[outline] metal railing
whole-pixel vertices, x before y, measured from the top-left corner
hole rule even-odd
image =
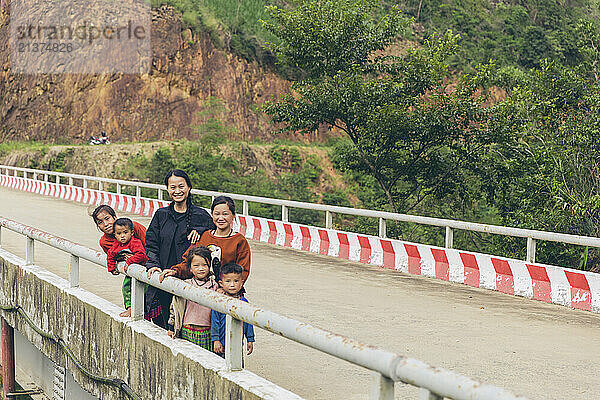
[[[281,220],[289,223],[289,208],[298,208],[325,212],[325,228],[332,229],[333,214],[337,214],[377,218],[379,222],[379,237],[386,238],[386,221],[390,220],[445,228],[445,248],[453,248],[454,230],[461,230],[525,238],[527,239],[527,250],[526,261],[534,264],[536,256],[536,241],[540,240],[600,248],[600,238],[501,226],[413,215],[327,205],[230,193],[193,189],[192,193],[197,195],[214,197],[220,195],[226,195],[236,200],[242,201],[242,215],[248,215],[248,202],[281,206]],[[137,197],[141,197],[141,188],[157,190],[157,196],[158,200],[163,200],[164,185],[89,176],[0,165],[0,174],[10,175],[9,170],[15,177],[19,171],[22,177],[36,179],[42,179],[47,182],[50,176],[54,177],[57,183],[61,183],[63,177],[69,185],[74,185],[74,180],[81,180],[83,188],[88,188],[89,182],[96,182],[98,190],[103,190],[106,183],[116,185],[116,192],[121,195],[123,187],[135,187]]]
[[[516,396],[501,388],[492,385],[484,384],[450,371],[433,367],[421,361],[400,355],[350,339],[344,336],[320,329],[308,324],[206,289],[194,287],[177,278],[169,278],[160,283],[157,272],[148,279],[145,267],[134,264],[130,265],[126,274],[123,270],[124,263],[119,263],[118,270],[132,278],[132,320],[142,319],[144,314],[144,283],[148,284],[173,294],[226,314],[226,351],[225,358],[227,369],[233,371],[242,370],[242,323],[246,322],[275,334],[373,371],[370,389],[370,400],[394,400],[394,383],[400,381],[420,388],[419,400],[440,400],[445,398],[461,400],[479,399],[484,400],[513,400],[526,398]],[[26,225],[0,217],[0,248],[2,227],[27,237],[25,261],[28,266],[34,263],[34,242],[38,241],[70,254],[69,273],[70,287],[79,287],[79,260],[83,259],[103,267],[106,267],[106,256],[102,253]]]

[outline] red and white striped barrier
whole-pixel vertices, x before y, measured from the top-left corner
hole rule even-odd
[[[259,241],[384,267],[407,273],[431,277],[499,291],[508,294],[600,313],[600,274],[488,255],[388,239],[261,218],[238,215],[239,231],[248,238]],[[0,185],[20,190],[91,205],[108,204],[117,210],[147,216],[152,216],[155,210],[170,203],[165,201],[112,193],[90,189],[5,175],[0,175]]]
[[[155,210],[169,204],[169,202],[158,200],[113,193],[98,190],[67,185],[12,176],[0,175],[0,185],[18,190],[44,195],[91,205],[107,204],[119,211],[148,216],[152,216]]]
[[[240,231],[247,237],[255,240],[384,267],[411,274],[427,276],[477,287],[500,291],[504,293],[595,312],[600,312],[600,274],[580,271],[548,265],[528,263],[524,261],[431,246],[340,231],[239,215]]]

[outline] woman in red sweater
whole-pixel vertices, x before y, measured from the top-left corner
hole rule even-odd
[[[187,253],[191,248],[201,246],[209,247],[215,255],[220,252],[220,264],[235,263],[243,267],[242,279],[245,284],[250,272],[251,258],[251,253],[249,245],[245,237],[241,233],[233,231],[233,222],[235,219],[235,203],[229,196],[218,196],[214,200],[211,206],[211,212],[213,221],[216,227],[216,230],[209,230],[203,233],[199,241],[192,245],[184,254],[184,260]],[[188,279],[192,276],[184,261],[162,272],[161,275],[161,280],[168,276],[176,276],[182,279]],[[213,272],[218,275],[218,270]]]

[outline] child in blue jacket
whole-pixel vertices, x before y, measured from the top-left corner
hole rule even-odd
[[[243,285],[242,275],[243,269],[240,265],[233,263],[229,263],[221,266],[219,273],[218,282],[226,295],[237,298],[243,301],[248,302],[246,298],[240,293]],[[226,315],[212,310],[211,315],[211,339],[213,342],[213,351],[224,358],[225,348],[225,335]],[[253,325],[243,322],[243,333],[247,341],[247,355],[251,354],[253,350],[253,343],[255,342]]]

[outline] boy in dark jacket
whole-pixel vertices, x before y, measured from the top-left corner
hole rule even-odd
[[[226,295],[237,298],[245,302],[249,301],[240,293],[243,285],[242,275],[243,269],[240,265],[233,263],[229,263],[221,266],[218,279],[218,283],[224,291]],[[211,338],[213,341],[213,351],[224,358],[225,348],[225,335],[226,315],[213,310],[211,314]],[[255,340],[253,326],[245,322],[243,324],[243,333],[247,341],[247,355],[251,354],[253,350],[253,344]]]

